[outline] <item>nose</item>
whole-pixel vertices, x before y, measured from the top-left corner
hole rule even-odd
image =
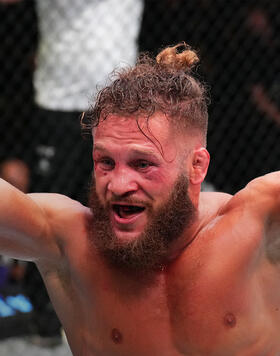
[[[108,189],[113,195],[117,196],[121,196],[130,194],[138,190],[138,185],[134,178],[136,178],[134,174],[128,170],[126,169],[118,168],[120,169],[115,169],[111,174],[110,180],[108,184]]]

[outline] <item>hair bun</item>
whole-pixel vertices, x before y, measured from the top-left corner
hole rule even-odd
[[[200,61],[195,51],[190,48],[184,41],[174,46],[165,48],[157,55],[156,60],[158,64],[169,67],[173,69],[179,70],[190,71],[195,64]],[[184,49],[180,52],[178,52],[178,48]]]

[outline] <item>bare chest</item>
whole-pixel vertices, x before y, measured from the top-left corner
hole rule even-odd
[[[86,342],[89,350],[94,350],[93,355],[115,356],[120,355],[125,356],[131,355],[140,356],[144,355],[148,356],[152,355],[173,356],[181,355],[174,347],[170,332],[169,312],[165,290],[165,279],[163,275],[157,278],[156,285],[139,286],[137,280],[128,282],[123,280],[113,279],[107,275],[103,275],[97,282],[91,295],[87,295],[84,301],[83,305],[88,305],[87,312],[83,309],[83,323],[85,327]]]
[[[60,304],[63,308],[66,299],[70,301],[69,308],[61,313],[61,318],[71,341],[74,355],[84,356],[124,356],[128,355],[141,356],[159,355],[163,356],[198,355],[232,356],[279,355],[280,341],[278,333],[280,322],[280,289],[279,282],[280,274],[277,268],[269,263],[261,264],[252,251],[256,250],[255,246],[248,246],[246,238],[240,239],[240,235],[231,235],[223,234],[228,238],[219,240],[219,244],[205,244],[203,239],[195,249],[199,253],[188,252],[181,257],[167,270],[159,275],[153,283],[143,284],[136,278],[121,278],[107,268],[98,263],[91,264],[88,259],[73,259],[69,283],[72,287]],[[244,248],[239,248],[242,241]],[[74,315],[74,319],[67,316]]]
[[[168,304],[170,315],[170,327],[173,342],[177,349],[183,355],[213,355],[217,356],[232,355],[280,355],[280,341],[278,332],[280,323],[280,287],[278,282],[280,277],[279,270],[273,266],[265,259],[254,267],[249,263],[244,265],[236,260],[228,260],[224,257],[217,255],[216,263],[198,263],[199,267],[175,269],[169,274],[167,286]],[[195,261],[190,265],[195,266]]]
[[[279,337],[275,334],[280,322],[280,311],[272,310],[275,306],[269,305],[260,288],[259,281],[252,278],[251,283],[244,279],[228,279],[200,278],[189,283],[184,280],[184,276],[177,271],[176,278],[172,271],[159,277],[157,284],[142,289],[133,282],[128,288],[124,288],[123,281],[114,281],[105,274],[96,279],[94,284],[84,286],[89,293],[79,296],[80,300],[79,312],[81,336],[77,342],[82,343],[86,350],[85,355],[112,356],[123,355],[148,356],[157,355],[168,356],[191,355],[225,355],[225,348],[229,355],[256,355],[253,351],[256,347],[258,352],[269,345],[274,351],[276,346],[280,349],[280,344],[277,344]]]

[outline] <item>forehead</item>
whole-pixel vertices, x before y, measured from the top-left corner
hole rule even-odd
[[[171,134],[169,119],[162,114],[155,114],[148,119],[145,117],[126,117],[115,115],[109,115],[104,121],[100,121],[98,127],[94,128],[93,133],[94,143],[96,144],[100,142],[127,143],[125,144],[134,143],[153,146],[166,146],[170,142]]]

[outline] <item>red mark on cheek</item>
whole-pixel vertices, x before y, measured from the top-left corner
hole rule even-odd
[[[224,318],[224,324],[228,327],[232,328],[235,327],[236,323],[236,317],[231,313],[227,313]]]
[[[146,173],[145,177],[147,180],[154,181],[157,183],[161,183],[163,181],[162,176],[157,170],[153,170],[151,171],[147,173]]]
[[[101,176],[105,176],[109,173],[105,171],[100,169],[97,165],[94,165],[93,168],[97,175]]]
[[[112,328],[111,337],[112,339],[115,344],[119,344],[122,343],[123,339],[123,337],[119,330],[115,328],[113,330]]]

